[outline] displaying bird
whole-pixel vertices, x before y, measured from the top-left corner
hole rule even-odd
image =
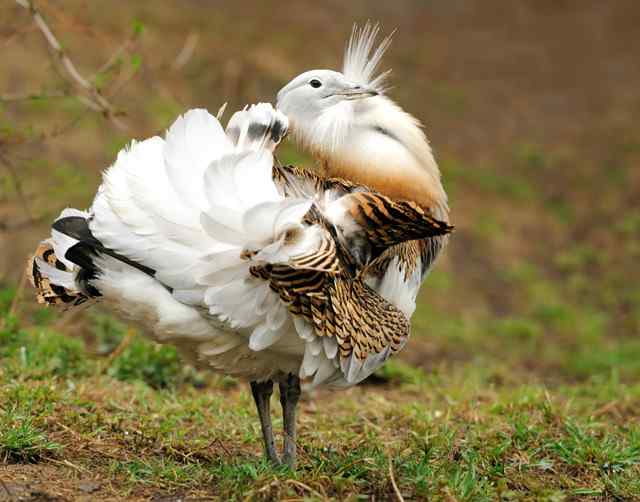
[[[192,110],[175,120],[164,138],[155,137],[128,145],[108,170],[89,210],[65,209],[52,226],[51,237],[41,243],[26,269],[41,303],[70,306],[99,300],[132,321],[142,324],[158,342],[174,344],[186,359],[200,366],[249,380],[260,418],[266,456],[272,463],[296,466],[295,412],[303,383],[347,387],[363,380],[406,344],[417,291],[450,232],[446,197],[432,153],[418,122],[384,95],[384,74],[374,77],[376,67],[389,44],[388,38],[372,51],[378,29],[369,25],[354,30],[346,51],[343,71],[313,70],[296,77],[278,93],[278,111],[268,104],[257,104],[233,114],[224,131],[218,119],[204,110]],[[294,139],[318,159],[322,174],[274,162],[273,152],[289,130]],[[269,410],[274,380],[279,383],[285,430],[282,459],[276,452]]]

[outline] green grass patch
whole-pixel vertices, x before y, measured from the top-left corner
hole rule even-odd
[[[291,498],[351,500],[394,497],[389,468],[403,497],[418,500],[567,500],[580,499],[633,500],[640,496],[640,431],[634,418],[640,414],[640,345],[633,339],[610,338],[611,316],[593,307],[572,303],[536,266],[505,267],[500,280],[520,288],[527,307],[500,317],[481,309],[456,317],[423,303],[414,317],[414,335],[404,353],[414,364],[395,358],[378,371],[374,380],[382,383],[341,392],[323,391],[302,403],[299,424],[299,469],[273,468],[263,461],[260,429],[247,385],[234,379],[199,374],[185,366],[174,349],[152,343],[109,316],[96,313],[87,318],[86,339],[67,337],[49,327],[54,314],[35,312],[27,316],[8,316],[15,290],[0,290],[0,459],[12,464],[71,465],[111,484],[121,498],[159,490],[188,496],[264,500]],[[434,291],[446,294],[455,286],[449,274],[442,269],[433,275]],[[274,426],[281,441],[282,419],[274,398]],[[587,255],[578,252],[580,259],[566,262],[573,270],[581,271]]]

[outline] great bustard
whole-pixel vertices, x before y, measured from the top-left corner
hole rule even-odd
[[[388,38],[371,54],[377,30],[368,26],[353,33],[347,49],[343,73],[317,69],[298,76],[278,93],[279,111],[264,103],[233,114],[225,131],[216,118],[204,110],[192,110],[177,119],[163,138],[155,137],[128,145],[107,172],[89,210],[65,209],[53,224],[50,238],[42,242],[27,268],[41,303],[75,305],[88,301],[102,301],[129,319],[143,324],[158,342],[174,344],[186,358],[198,365],[250,380],[260,419],[267,457],[275,464],[281,463],[274,445],[270,414],[273,380],[279,383],[285,428],[283,462],[295,466],[295,412],[302,380],[312,385],[351,386],[363,380],[406,343],[418,288],[450,231],[446,198],[432,153],[417,121],[383,95],[382,77],[373,78],[374,70],[389,42]],[[290,127],[293,137],[319,159],[327,175],[274,164],[272,153]]]

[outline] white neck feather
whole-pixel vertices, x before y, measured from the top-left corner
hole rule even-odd
[[[302,147],[308,150],[324,163],[328,176],[339,177],[367,185],[396,199],[410,199],[434,211],[438,217],[446,219],[448,213],[447,198],[440,180],[440,172],[420,123],[384,95],[359,101],[345,102],[328,110],[315,120],[304,124],[292,124],[294,137]]]

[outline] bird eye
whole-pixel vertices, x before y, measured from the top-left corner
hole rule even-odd
[[[322,83],[317,79],[312,79],[309,83],[313,88],[317,88],[321,87]]]

